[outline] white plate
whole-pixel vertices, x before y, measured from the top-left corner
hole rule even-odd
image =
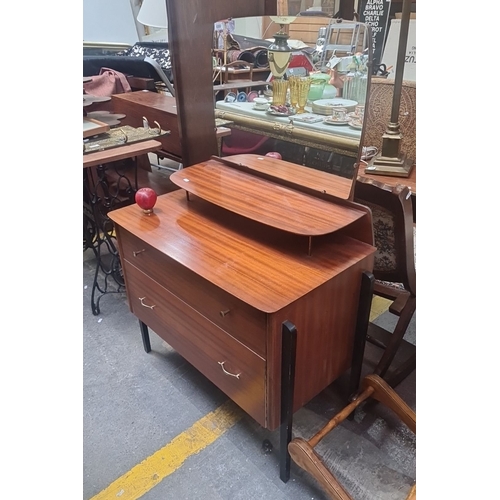
[[[362,129],[362,125],[355,125],[351,122],[349,122],[349,126],[350,126],[355,129],[357,130],[361,130]]]
[[[340,106],[341,107],[352,108],[358,105],[357,101],[347,99],[339,98],[333,98],[331,99],[322,99],[313,101],[313,106],[326,107],[336,107]]]
[[[83,97],[84,101],[91,102],[91,103],[98,102],[106,102],[111,100],[111,97],[107,96],[97,96],[89,94],[83,94]]]
[[[257,107],[255,104],[252,108],[253,110],[262,111],[268,111],[269,106],[265,107]]]

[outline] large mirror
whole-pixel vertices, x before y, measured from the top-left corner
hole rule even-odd
[[[353,21],[339,21],[332,12],[323,12],[323,1],[319,9],[313,5],[301,10],[301,2],[274,0],[215,0],[208,2],[197,0],[188,3],[178,0],[166,0],[169,29],[169,43],[171,51],[184,164],[188,166],[203,161],[219,150],[213,127],[214,119],[225,119],[232,130],[256,134],[266,138],[267,145],[280,153],[284,159],[354,180],[356,172],[354,167],[359,156],[363,135],[363,108],[366,104],[370,85],[371,45],[370,31],[367,26]],[[301,103],[306,93],[306,101],[302,106],[291,102],[290,81],[293,77],[310,80],[307,92],[302,89]],[[270,100],[269,109],[254,109],[255,91]],[[296,113],[282,113],[270,106],[296,107]],[[289,85],[280,91],[274,83],[279,80]],[[247,56],[252,66],[251,75],[244,63]],[[284,104],[280,104],[279,93],[285,94]],[[247,80],[242,84],[233,82],[239,79]],[[221,67],[240,62],[239,66]]]
[[[344,21],[328,16],[324,12],[312,9],[289,16],[270,16],[226,19],[215,22],[213,56],[216,118],[230,122],[233,134],[225,139],[222,154],[249,153],[265,154],[273,151],[285,160],[353,179],[360,148],[363,129],[364,113],[370,79],[370,32],[366,25],[353,21]]]

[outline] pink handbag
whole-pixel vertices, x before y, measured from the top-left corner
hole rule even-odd
[[[102,67],[99,73],[99,75],[93,76],[91,81],[82,85],[87,94],[103,97],[107,97],[113,94],[118,94],[127,92],[131,92],[131,87],[127,80],[126,76],[122,73],[109,68]]]

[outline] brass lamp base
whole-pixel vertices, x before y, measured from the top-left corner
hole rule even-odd
[[[386,157],[382,156],[382,152],[374,157],[365,168],[365,172],[374,175],[384,175],[400,177],[410,177],[414,164],[409,157],[408,159],[405,153],[401,153],[401,157],[397,158],[391,157]]]

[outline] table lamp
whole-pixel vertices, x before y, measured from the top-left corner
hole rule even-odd
[[[137,16],[137,20],[142,24],[149,27],[160,28],[167,28],[168,26],[166,7],[166,0],[143,0],[141,7]]]
[[[287,43],[289,36],[284,30],[284,26],[292,23],[296,18],[296,16],[288,16],[288,4],[287,0],[277,0],[277,16],[270,16],[270,19],[274,22],[280,25],[280,29],[274,36],[274,41],[268,48],[268,60],[271,72],[274,78],[282,78],[287,69],[292,57],[292,49]]]

